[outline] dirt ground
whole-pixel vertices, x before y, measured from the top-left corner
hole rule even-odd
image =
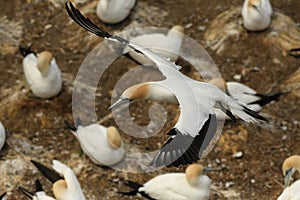
[[[115,191],[126,190],[121,182],[127,179],[142,183],[159,174],[170,172],[183,172],[186,166],[166,168],[150,173],[129,173],[95,165],[83,154],[76,139],[64,126],[64,120],[72,121],[72,96],[73,86],[79,67],[87,55],[102,40],[83,30],[72,22],[67,15],[62,0],[43,1],[39,0],[13,0],[7,1],[1,0],[0,15],[0,92],[0,119],[7,131],[7,141],[0,153],[0,193],[8,191],[8,199],[27,199],[17,188],[21,185],[34,192],[34,179],[39,178],[48,194],[52,194],[51,185],[30,163],[31,158],[49,166],[53,158],[62,161],[75,171],[87,199],[143,199],[139,197],[122,197]],[[207,175],[212,179],[212,192],[211,199],[276,199],[283,189],[283,177],[281,171],[281,164],[286,157],[293,154],[300,154],[300,124],[299,95],[292,91],[264,108],[261,113],[271,122],[259,125],[253,124],[226,122],[218,144],[207,156],[198,162],[219,170],[211,172]],[[94,12],[97,1],[87,0],[76,0],[77,7],[101,27],[111,32],[118,32],[129,26],[152,26],[168,28],[175,24],[184,25],[186,34],[204,46],[218,67],[223,77],[230,82],[241,74],[241,81],[264,95],[289,90],[284,83],[299,69],[300,60],[284,55],[284,50],[278,51],[269,43],[263,42],[271,30],[258,33],[251,33],[241,29],[238,39],[227,39],[231,44],[225,44],[225,50],[219,52],[210,48],[205,39],[205,35],[216,16],[230,9],[241,7],[242,0],[191,0],[165,1],[159,0],[151,1],[139,0],[131,16],[119,25],[103,25]],[[53,52],[62,71],[64,80],[63,91],[55,98],[48,100],[37,99],[27,90],[22,68],[22,57],[18,50],[18,45],[26,46],[33,43],[32,49],[36,51],[49,50]],[[104,126],[115,125],[114,119],[104,117],[109,115],[108,108],[111,102],[112,88],[127,70],[137,65],[126,57],[122,57],[110,66],[99,82],[96,99],[97,119],[102,120]],[[158,148],[166,137],[166,131],[175,124],[174,119],[178,110],[176,106],[169,104],[163,104],[168,112],[167,122],[160,134],[150,139],[137,139],[121,131],[122,138],[127,149],[138,149],[142,151],[149,151]],[[290,17],[296,22],[300,22],[299,0],[271,0],[274,10]],[[130,108],[132,116],[137,124],[144,125],[149,124],[148,107],[155,102],[135,102]],[[190,68],[183,72],[192,76],[194,70]],[[237,158],[233,156],[237,152],[242,152],[242,156]],[[236,20],[241,18],[237,15]]]

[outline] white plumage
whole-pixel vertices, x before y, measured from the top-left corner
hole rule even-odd
[[[184,30],[182,26],[177,25],[172,27],[169,31],[167,35],[160,33],[156,33],[140,35],[136,37],[130,38],[130,42],[135,43],[150,49],[155,52],[169,59],[170,59],[170,61],[174,62],[178,59],[179,51],[180,51],[183,37]],[[126,49],[125,47],[124,53],[127,53],[129,50],[129,55],[135,60],[140,63],[145,65],[153,63],[152,61],[147,58],[143,55],[136,52],[127,47]]]
[[[282,171],[284,178],[284,184],[285,188],[281,195],[276,199],[279,200],[300,200],[300,180],[295,181],[295,182],[290,185],[291,180],[294,173],[297,171],[300,173],[300,156],[298,155],[292,155],[285,159],[282,165]]]
[[[96,13],[100,19],[102,21],[106,23],[114,24],[122,21],[128,16],[135,5],[136,1],[137,0],[99,0],[96,10]]]
[[[23,64],[23,68],[26,80],[31,90],[34,95],[40,98],[51,98],[57,95],[61,91],[62,85],[62,81],[61,72],[51,52],[45,51],[38,54],[31,51],[24,54]]]
[[[279,200],[300,200],[300,180],[298,180],[291,185],[284,189],[284,190],[281,195],[276,199]]]
[[[251,88],[243,84],[236,82],[226,82],[227,87],[227,91],[229,95],[240,102],[241,102],[248,105],[249,108],[257,112],[261,110],[263,108],[258,104],[249,104],[256,101],[257,101],[261,99],[259,96],[255,96],[257,95],[257,92]]]
[[[96,164],[104,166],[110,166],[115,164],[119,162],[124,158],[125,152],[123,148],[123,144],[119,133],[116,128],[112,126],[107,128],[98,124],[90,124],[92,125],[85,126],[79,125],[76,131],[73,130],[72,132],[80,143],[82,149],[87,156]]]
[[[267,120],[254,112],[225,94],[225,93],[215,86],[207,83],[196,81],[179,72],[179,67],[162,56],[137,44],[132,43],[118,36],[113,36],[102,30],[85,17],[73,6],[71,2],[67,2],[66,7],[68,13],[72,19],[85,29],[97,35],[106,39],[124,44],[137,52],[141,53],[156,64],[159,70],[164,75],[165,79],[161,81],[144,83],[134,86],[123,93],[120,98],[111,108],[123,103],[127,103],[131,100],[138,99],[146,99],[161,100],[168,101],[171,97],[171,102],[178,102],[181,108],[179,118],[174,127],[167,133],[171,135],[162,147],[159,153],[157,153],[150,164],[154,166],[159,166],[168,165],[178,166],[182,164],[189,164],[197,160],[201,157],[202,153],[208,146],[215,133],[217,125],[216,119],[213,108],[216,104],[221,105],[224,111],[238,116],[248,122],[255,122],[258,120]],[[163,89],[165,94],[160,94]]]
[[[265,29],[269,26],[271,22],[272,8],[270,3],[269,0],[245,0],[242,8],[242,12],[243,24],[246,29],[250,31],[260,31]]]
[[[6,192],[2,193],[0,196],[0,200],[6,200],[6,196],[5,198],[6,194]]]
[[[38,179],[35,181],[36,191],[37,192],[33,193],[29,192],[28,190],[23,187],[20,186],[19,189],[28,197],[33,200],[56,200],[53,197],[49,196],[44,192],[41,184],[39,180]]]
[[[61,184],[57,182],[53,184],[53,191],[55,196],[57,200],[85,200],[85,198],[82,191],[79,183],[72,169],[67,166],[64,164],[56,160],[53,160],[52,167],[54,170],[60,174],[62,174],[66,184],[66,188],[61,187]]]
[[[42,191],[40,192],[35,193],[32,199],[35,200],[55,200],[53,197],[46,195],[46,193]]]
[[[79,183],[77,179],[75,174],[71,168],[60,162],[56,160],[53,160],[52,164],[52,168],[56,171],[54,171],[43,165],[35,161],[31,160],[31,161],[41,172],[46,178],[52,182],[52,188],[54,195],[57,200],[85,200],[85,197],[82,191]]]
[[[0,121],[0,151],[3,147],[5,142],[6,136],[6,132],[4,127],[2,123]]]
[[[192,164],[186,169],[186,173],[172,173],[160,175],[153,178],[144,184],[138,187],[138,184],[130,181],[124,184],[132,188],[136,191],[126,192],[119,192],[125,195],[129,195],[140,194],[144,196],[148,196],[153,199],[166,200],[205,200],[209,199],[210,193],[210,185],[211,181],[209,177],[202,174],[203,170],[203,166],[196,164]]]

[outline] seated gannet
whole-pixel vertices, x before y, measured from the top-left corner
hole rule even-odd
[[[122,21],[128,16],[135,5],[136,4],[136,0],[99,0],[96,10],[96,13],[100,19],[102,21],[106,23],[113,24],[118,23]]]
[[[170,173],[157,176],[142,185],[134,182],[130,181],[125,182],[125,185],[132,188],[133,190],[129,192],[118,192],[124,195],[131,195],[129,196],[140,194],[148,199],[167,200],[205,200],[209,199],[210,193],[210,185],[211,181],[209,177],[203,174],[204,169],[202,165],[196,164],[192,164],[187,167],[185,173]]]
[[[242,8],[242,12],[243,24],[246,29],[250,31],[260,31],[265,29],[268,28],[271,22],[272,8],[270,3],[269,0],[245,0],[245,1]]]
[[[23,68],[26,80],[32,92],[36,97],[48,99],[53,97],[59,94],[62,88],[62,81],[61,72],[52,53],[48,51],[44,51],[40,53],[36,53],[28,49],[20,47],[21,52],[24,57],[23,62]]]

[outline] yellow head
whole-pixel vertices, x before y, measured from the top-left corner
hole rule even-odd
[[[63,200],[64,198],[64,194],[67,190],[67,184],[65,180],[61,179],[57,181],[53,184],[53,185],[52,189],[55,197],[57,200]]]
[[[149,90],[149,86],[146,84],[140,83],[142,84],[138,84],[130,87],[125,90],[121,96],[123,98],[127,98],[132,100],[141,99],[145,99],[147,96],[147,94]]]
[[[185,174],[186,172],[186,180],[191,184],[195,184],[199,178],[202,173],[204,168],[203,167],[202,165],[198,164],[193,164],[189,165],[186,169]]]
[[[121,96],[109,109],[111,109],[125,103],[128,103],[134,100],[141,99],[147,99],[149,92],[150,86],[147,84],[142,83],[140,84],[134,85],[128,88],[123,92]]]
[[[296,170],[299,171],[300,171],[300,156],[298,155],[293,155],[285,159],[285,160],[282,165],[282,172],[284,176],[285,187],[287,187],[289,185],[292,178],[292,176]]]
[[[112,149],[117,149],[121,147],[122,141],[121,137],[118,131],[114,126],[111,126],[107,128],[107,138],[109,145]]]
[[[51,61],[53,57],[52,53],[48,51],[44,51],[38,54],[37,64],[37,67],[41,73],[42,75],[46,75],[48,72],[51,62]]]
[[[257,6],[261,3],[261,0],[249,0],[248,3],[248,7]]]

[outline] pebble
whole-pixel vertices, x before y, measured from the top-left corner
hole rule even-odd
[[[240,81],[241,79],[241,75],[239,74],[235,74],[233,78],[237,81]]]
[[[52,24],[48,24],[46,25],[45,26],[45,30],[47,30],[53,27],[53,25]]]
[[[234,158],[241,158],[243,156],[243,152],[241,151],[237,151],[239,152],[235,152],[232,156]]]
[[[226,188],[228,188],[234,185],[235,183],[231,181],[230,182],[226,182],[225,185]]]

